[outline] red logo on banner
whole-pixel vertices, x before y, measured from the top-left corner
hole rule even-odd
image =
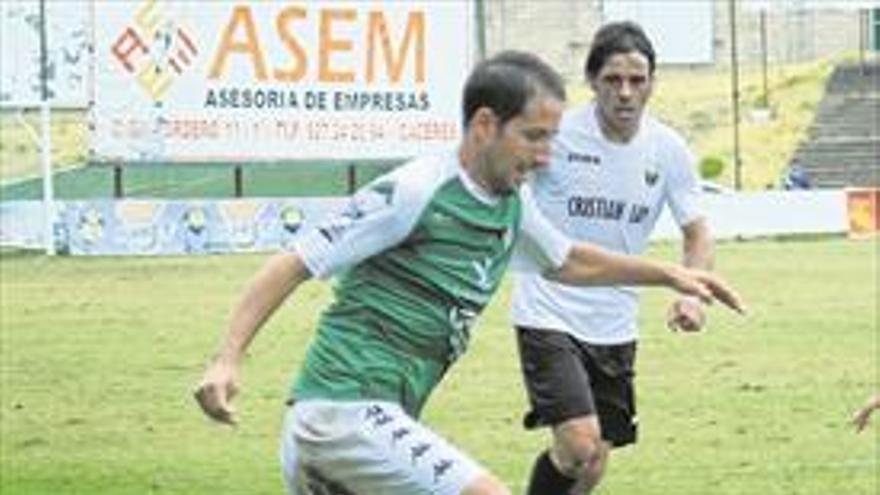
[[[163,13],[162,3],[156,0],[145,0],[136,11],[133,24],[125,29],[113,45],[111,50],[116,59],[121,63],[125,70],[135,76],[142,89],[155,101],[160,101],[175,79],[182,74],[198,54],[198,49],[193,39],[182,26],[176,23]]]

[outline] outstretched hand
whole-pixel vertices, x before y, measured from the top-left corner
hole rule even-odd
[[[236,410],[229,404],[238,392],[238,374],[235,366],[221,361],[214,361],[207,369],[201,381],[194,391],[194,397],[205,414],[214,420],[223,423],[233,425],[237,423]]]
[[[673,288],[684,294],[694,296],[707,304],[711,304],[716,300],[733,310],[741,314],[745,314],[746,310],[741,298],[738,294],[728,283],[718,276],[708,271],[693,269],[681,268],[673,278]]]
[[[865,429],[869,422],[870,418],[875,410],[880,409],[880,393],[868,400],[864,406],[855,412],[851,421],[852,423],[859,432]]]

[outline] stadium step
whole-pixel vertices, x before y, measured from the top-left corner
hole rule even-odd
[[[850,63],[836,67],[826,86],[825,95],[818,106],[815,119],[808,131],[809,140],[802,144],[794,155],[797,161],[807,172],[816,187],[880,187],[880,101],[880,61],[872,61],[864,64]]]

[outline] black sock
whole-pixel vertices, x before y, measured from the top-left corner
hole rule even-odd
[[[547,451],[544,451],[536,460],[532,470],[531,477],[526,495],[568,495],[576,480],[566,476],[557,469],[551,460]]]

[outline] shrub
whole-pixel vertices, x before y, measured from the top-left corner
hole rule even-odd
[[[752,105],[754,108],[763,109],[769,108],[769,101],[767,95],[763,94],[759,94],[754,100]]]
[[[701,178],[709,180],[719,177],[723,173],[725,166],[724,160],[717,156],[711,155],[703,157],[699,163],[699,171]]]

